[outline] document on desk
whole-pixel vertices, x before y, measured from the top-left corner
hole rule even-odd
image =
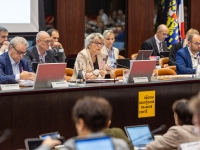
[[[35,81],[29,80],[20,80],[19,82],[19,86],[30,87],[28,86],[33,86],[34,82]]]
[[[103,83],[110,82],[119,81],[119,79],[117,78],[115,79],[90,79],[86,80],[86,83]]]

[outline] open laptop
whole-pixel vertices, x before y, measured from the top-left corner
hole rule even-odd
[[[126,59],[116,59],[116,63],[120,65],[116,65],[116,68],[130,68],[130,59],[128,58],[124,58]]]
[[[42,88],[50,88],[52,87],[51,82],[59,82],[64,81],[64,75],[66,67],[66,63],[40,63],[42,64],[38,64],[37,71],[36,70],[36,75],[33,87],[35,88],[33,89]]]
[[[104,136],[102,137],[89,138],[85,139],[79,139],[75,140],[75,149],[78,150],[115,150],[113,143],[110,137],[108,136]]]
[[[153,51],[154,50],[139,50],[138,54],[136,58],[136,60],[149,60],[149,58],[151,55]]]
[[[154,138],[152,134],[151,133],[149,126],[147,124],[145,125],[129,126],[124,127],[127,135],[129,139],[133,144],[136,147],[145,148],[147,144],[154,141]]]
[[[169,57],[169,53],[171,52],[167,51],[162,51],[164,52],[160,52],[160,56],[161,58],[164,57]]]
[[[151,82],[151,78],[154,68],[155,70],[156,64],[156,60],[132,60],[130,64],[131,64],[131,65],[129,73],[127,80],[127,83],[131,83],[133,82],[133,78],[140,77],[147,77],[149,82],[150,80]]]

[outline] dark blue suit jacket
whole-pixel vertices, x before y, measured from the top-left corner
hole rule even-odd
[[[15,75],[13,73],[11,62],[9,57],[8,52],[3,53],[5,54],[0,55],[0,83],[6,84],[7,83],[16,83],[15,79]],[[24,71],[32,72],[32,69],[29,67],[28,62],[25,58],[23,58],[20,60],[19,67],[20,72],[22,72],[22,67]]]
[[[190,54],[188,50],[188,47],[187,46],[177,51],[176,56],[176,62],[177,74],[194,74],[196,73],[196,69],[193,69],[192,64],[192,62]]]

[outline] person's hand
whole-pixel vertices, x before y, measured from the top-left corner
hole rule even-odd
[[[85,75],[86,79],[97,79],[97,75],[96,77],[93,73],[86,73],[86,77]]]
[[[29,80],[29,72],[25,71],[22,71],[20,74],[20,80]]]
[[[100,73],[101,77],[104,77],[107,73],[107,71],[103,70],[99,70],[99,75]]]
[[[43,141],[42,145],[43,144],[50,146],[52,148],[54,148],[56,146],[61,144],[62,143],[58,140],[55,140],[49,137],[48,137]]]
[[[0,51],[2,51],[2,52],[6,50],[8,48],[9,42],[10,41],[4,41],[2,44],[2,48],[1,46]]]
[[[61,44],[62,43],[56,42],[54,42],[52,46],[54,48],[62,49],[63,48]]]
[[[31,81],[35,80],[35,73],[29,72],[29,80],[33,80]]]

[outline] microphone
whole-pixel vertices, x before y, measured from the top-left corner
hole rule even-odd
[[[117,65],[127,69],[131,69],[129,67],[119,64],[116,62],[113,63],[116,65],[117,67]]]
[[[162,125],[158,128],[152,131],[151,130],[151,134],[153,134],[166,129],[166,125],[164,124]],[[145,134],[144,134],[130,141],[131,142],[137,141],[138,140],[144,137],[149,135],[149,133]],[[146,139],[151,139],[151,137],[147,137]]]
[[[4,129],[2,136],[0,136],[0,145],[2,143],[11,136],[12,133],[10,129],[6,129],[5,131]]]

